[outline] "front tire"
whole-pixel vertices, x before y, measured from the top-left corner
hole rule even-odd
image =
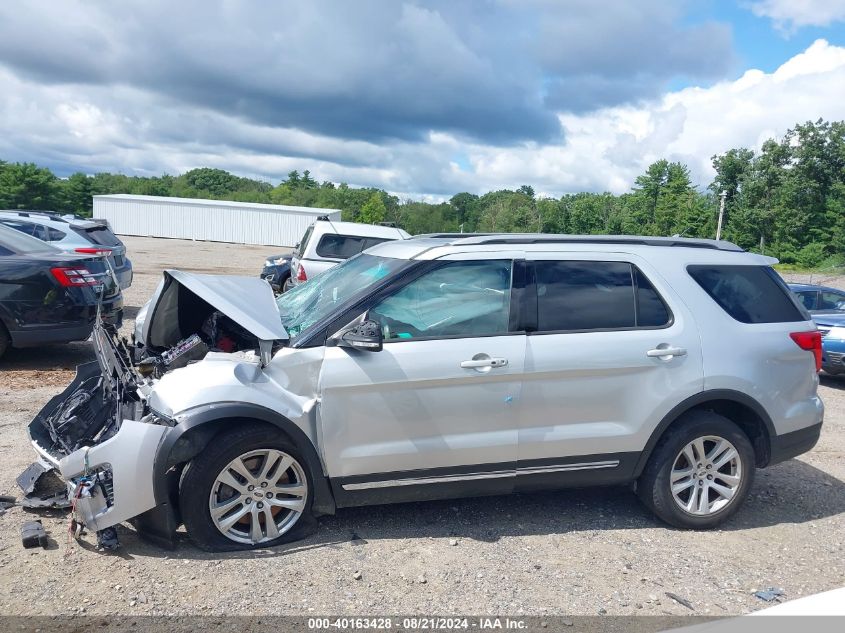
[[[199,548],[209,551],[239,550],[270,547],[301,538],[306,535],[307,527],[312,526],[311,511],[313,485],[307,465],[292,442],[272,426],[248,425],[215,436],[205,450],[188,464],[181,479],[179,499],[182,518],[190,538]]]
[[[723,416],[707,411],[694,411],[687,414],[661,438],[637,484],[638,497],[661,519],[672,526],[687,529],[710,529],[722,524],[740,508],[747,496],[753,482],[755,471],[755,454],[749,439],[738,426]]]

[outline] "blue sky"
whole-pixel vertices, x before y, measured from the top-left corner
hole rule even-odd
[[[528,184],[547,196],[582,190],[624,192],[653,159],[668,158],[686,163],[702,187],[711,178],[710,156],[737,146],[758,147],[766,138],[781,135],[795,123],[815,118],[845,119],[845,0],[602,0],[313,0],[307,3],[271,3],[243,0],[127,0],[118,5],[104,0],[65,0],[45,12],[32,2],[8,0],[0,4],[0,159],[37,162],[61,173],[106,171],[142,174],[175,173],[207,165],[277,182],[291,169],[309,169],[318,179],[384,188],[404,196],[438,199],[463,190],[479,192]]]

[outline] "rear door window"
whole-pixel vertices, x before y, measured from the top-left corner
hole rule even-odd
[[[388,240],[382,238],[378,238],[335,234],[324,234],[320,240],[316,248],[316,254],[321,257],[333,259],[347,259],[377,244]]]
[[[2,224],[3,224],[20,232],[31,236],[35,236],[36,225],[30,222],[19,221],[15,220],[2,220]]]
[[[816,309],[818,293],[815,291],[806,291],[797,293],[797,295],[800,301],[807,310],[814,310]]]
[[[768,266],[744,265],[691,265],[686,268],[692,277],[719,306],[733,318],[738,321],[751,324],[762,323],[798,322],[809,320],[809,315],[792,296],[790,290],[773,269]]]
[[[827,291],[829,292],[821,292],[819,297],[818,310],[841,310],[845,309],[845,295],[839,293]]]
[[[538,332],[563,332],[664,327],[671,322],[671,314],[668,308],[653,286],[639,269],[627,262],[575,261],[535,261],[537,296]]]

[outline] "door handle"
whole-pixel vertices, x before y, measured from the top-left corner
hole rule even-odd
[[[685,356],[688,351],[684,348],[666,346],[658,346],[657,348],[649,350],[645,353],[649,357],[655,357],[663,360],[678,356]]]
[[[461,368],[470,369],[495,368],[503,367],[508,364],[508,360],[504,358],[485,358],[481,359],[465,360],[460,363]]]

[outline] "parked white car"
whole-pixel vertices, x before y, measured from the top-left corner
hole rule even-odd
[[[291,274],[284,284],[283,291],[303,282],[347,259],[380,243],[393,240],[409,239],[410,235],[403,230],[394,227],[347,222],[332,221],[323,216],[309,226],[293,253],[291,263]]]

